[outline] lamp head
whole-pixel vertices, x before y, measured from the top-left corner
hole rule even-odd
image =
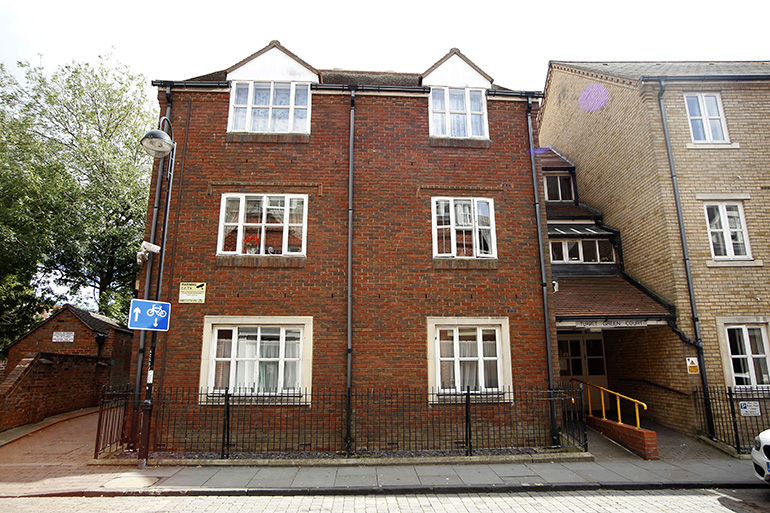
[[[143,147],[148,154],[155,158],[160,158],[169,154],[174,149],[174,144],[170,136],[165,132],[161,130],[150,130],[140,141]]]

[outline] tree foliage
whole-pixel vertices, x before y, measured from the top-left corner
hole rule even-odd
[[[145,131],[155,124],[142,76],[133,76],[125,66],[112,66],[108,58],[101,58],[97,66],[72,62],[47,76],[43,69],[20,63],[25,79],[20,83],[0,63],[0,170],[2,182],[0,197],[0,249],[3,262],[0,279],[0,346],[11,324],[29,324],[29,310],[21,308],[23,304],[34,304],[30,292],[37,292],[39,306],[50,296],[35,281],[42,276],[50,276],[72,296],[85,289],[94,288],[99,311],[114,317],[124,317],[132,294],[137,270],[135,256],[143,234],[151,161],[137,142]]]

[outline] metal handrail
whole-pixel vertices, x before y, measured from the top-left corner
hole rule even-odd
[[[574,378],[569,381],[581,383],[589,387],[588,394],[588,407],[589,415],[593,416],[592,412],[590,387],[592,387],[600,390],[602,417],[603,420],[607,420],[606,415],[604,392],[614,395],[616,398],[617,413],[618,417],[617,423],[622,424],[622,419],[620,407],[620,398],[624,399],[634,403],[636,419],[636,427],[640,429],[639,405],[643,406],[644,410],[647,410],[647,405],[643,402],[618,393],[597,385]]]

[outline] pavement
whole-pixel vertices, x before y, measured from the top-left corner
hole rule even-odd
[[[94,408],[53,417],[40,423],[0,433],[0,497],[196,496],[217,495],[245,496],[252,495],[342,495],[564,491],[718,488],[766,488],[765,484],[754,476],[750,459],[732,457],[710,445],[660,426],[654,426],[658,432],[660,461],[645,461],[589,429],[589,453],[562,453],[513,456],[412,459],[366,459],[294,461],[266,460],[253,461],[216,460],[187,465],[150,460],[146,469],[137,469],[136,460],[94,460],[93,449],[98,413]]]

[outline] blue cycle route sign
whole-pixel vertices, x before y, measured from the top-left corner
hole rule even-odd
[[[158,331],[168,331],[169,327],[170,313],[171,303],[163,302],[133,299],[130,305],[130,312],[128,326],[129,329]]]

